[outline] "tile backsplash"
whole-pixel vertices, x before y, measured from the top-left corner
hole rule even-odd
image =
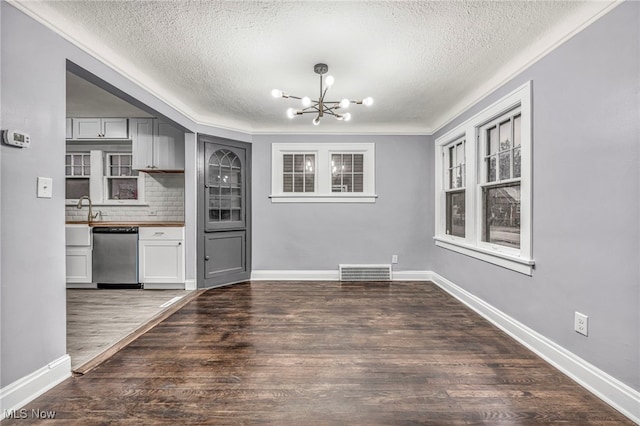
[[[145,175],[145,206],[117,206],[93,205],[93,212],[101,212],[97,220],[110,221],[184,221],[184,173],[154,173]],[[85,201],[82,209],[78,209],[74,206],[66,206],[66,221],[81,221],[87,219],[88,209]]]

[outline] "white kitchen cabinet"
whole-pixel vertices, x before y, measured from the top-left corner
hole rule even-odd
[[[131,131],[133,162],[133,168],[137,170],[152,171],[184,171],[184,132],[168,124],[156,119],[131,119],[130,126]]]
[[[87,225],[77,225],[66,225],[65,234],[66,232],[66,280],[68,288],[96,287],[92,282],[92,239],[91,228]]]
[[[73,130],[73,139],[128,139],[129,135],[128,130],[128,120],[125,118],[72,118]]]
[[[184,227],[141,227],[139,231],[139,281],[144,284],[144,289],[184,289],[185,281]]]

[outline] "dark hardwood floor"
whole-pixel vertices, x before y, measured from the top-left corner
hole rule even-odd
[[[282,425],[467,424],[599,424],[634,424],[432,284],[416,282],[371,283],[305,282],[253,282],[205,291],[200,296],[86,375],[71,378],[27,405],[26,409],[55,410],[57,424],[278,424]],[[22,421],[9,419],[2,424],[26,424]]]

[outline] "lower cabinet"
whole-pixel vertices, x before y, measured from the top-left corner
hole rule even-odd
[[[66,247],[66,282],[74,284],[80,283],[83,284],[90,284],[92,281],[92,247]]]
[[[66,259],[66,278],[67,288],[95,288],[95,284],[92,284],[92,236],[91,229],[88,225],[80,224],[66,224],[65,229]]]
[[[139,281],[144,284],[144,289],[184,289],[185,281],[185,274],[184,227],[141,227],[139,233]]]

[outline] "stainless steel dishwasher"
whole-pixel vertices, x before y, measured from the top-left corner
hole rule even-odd
[[[138,227],[93,227],[93,250],[92,263],[93,280],[99,288],[141,288],[138,278]]]

